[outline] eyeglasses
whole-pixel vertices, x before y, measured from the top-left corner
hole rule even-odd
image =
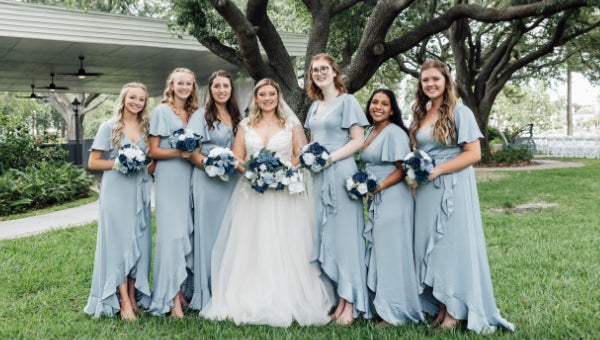
[[[311,73],[314,75],[320,74],[319,73],[324,75],[328,73],[330,69],[330,67],[328,66],[320,66],[322,67],[314,68],[311,71]]]

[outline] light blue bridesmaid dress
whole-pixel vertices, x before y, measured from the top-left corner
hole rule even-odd
[[[200,310],[209,302],[211,295],[211,253],[218,234],[231,196],[236,183],[240,179],[237,171],[229,177],[229,181],[223,181],[216,177],[210,177],[198,167],[194,167],[192,174],[192,192],[193,202],[194,238],[193,296],[189,306],[194,309]],[[209,129],[206,122],[204,108],[190,118],[188,127],[203,137],[202,142],[201,153],[206,156],[216,147],[225,147],[231,149],[234,138],[233,131],[221,123],[215,120],[213,129]]]
[[[337,161],[326,169],[313,175],[314,200],[315,204],[315,241],[312,258],[313,263],[321,268],[325,275],[324,279],[333,284],[337,295],[354,304],[353,317],[360,315],[366,318],[371,318],[366,280],[367,271],[366,264],[366,241],[363,235],[365,225],[364,221],[362,201],[350,199],[345,189],[345,180],[358,170],[353,156]],[[317,117],[313,116],[318,106],[318,102],[313,103],[308,112],[305,127],[310,129],[314,141],[320,142],[331,154],[349,141],[349,128],[354,125],[367,127],[368,123],[365,115],[355,97],[349,94],[341,94]]]
[[[424,321],[418,293],[413,254],[414,200],[411,192],[406,182],[402,181],[377,193],[369,203],[369,218],[365,232],[366,237],[369,238],[370,258],[368,269],[368,279],[367,283],[370,290],[375,293],[373,304],[378,315],[389,324],[398,325],[407,322],[415,323]],[[397,169],[394,163],[403,160],[410,151],[410,143],[408,135],[398,125],[389,124],[380,133],[360,154],[360,159],[366,163],[366,169],[375,175],[378,183],[382,181]],[[367,136],[372,132],[372,128],[368,130]]]
[[[107,170],[103,172],[100,189],[97,239],[91,291],[84,311],[94,317],[111,316],[120,311],[118,292],[118,286],[124,283],[127,275],[136,279],[135,285],[138,295],[138,305],[147,308],[150,302],[150,290],[148,282],[151,252],[151,219],[150,196],[152,181],[145,169],[137,174],[126,175],[114,170]],[[111,140],[112,129],[117,120],[112,119],[101,124],[90,149],[104,151],[110,160],[114,160],[119,154]],[[141,135],[135,143],[145,152],[147,148]],[[121,146],[134,143],[124,134],[120,142]]]
[[[438,300],[445,304],[449,313],[456,319],[467,320],[467,328],[479,333],[490,333],[495,331],[497,327],[514,330],[514,325],[502,318],[495,304],[482,224],[478,194],[473,167],[470,166],[462,170],[437,177],[434,181],[417,186],[415,218],[415,255],[417,278],[420,284],[419,291],[424,312],[433,315],[438,313]],[[457,146],[453,147],[449,137],[449,146],[435,141],[431,135],[431,128],[417,132],[418,148],[428,153],[439,165],[456,157],[463,151],[463,145],[483,137],[479,129],[473,114],[465,105],[457,104],[453,113],[456,125],[455,135],[457,139]]]
[[[173,306],[173,300],[180,287],[187,298],[191,297],[192,283],[191,273],[193,258],[192,248],[193,244],[192,236],[193,228],[191,202],[191,178],[193,166],[190,162],[182,158],[159,159],[155,171],[155,184],[156,238],[154,256],[152,301],[150,307],[150,312],[155,315],[161,315],[170,311]],[[174,131],[185,127],[183,123],[167,104],[161,104],[152,111],[149,135],[162,137],[158,146],[165,149],[171,149],[168,138]],[[193,115],[199,114],[197,110]]]

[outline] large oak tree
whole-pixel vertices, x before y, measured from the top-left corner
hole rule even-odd
[[[580,33],[566,31],[566,26],[573,25],[579,9],[590,11],[597,8],[598,0],[496,1],[470,3],[466,1],[364,0],[302,0],[302,8],[311,18],[304,69],[297,74],[293,59],[288,55],[268,9],[269,0],[248,0],[244,8],[229,0],[173,0],[176,24],[185,29],[213,52],[243,70],[255,80],[270,76],[280,83],[286,99],[302,119],[310,102],[302,88],[298,83],[298,76],[307,79],[308,62],[313,55],[323,52],[330,52],[339,58],[345,83],[351,93],[365,85],[381,65],[390,60],[408,54],[402,61],[416,63],[432,57],[427,51],[428,42],[441,34],[448,39],[455,58],[459,92],[465,103],[474,110],[481,128],[485,131],[492,103],[502,86],[533,60],[551,52],[553,48],[575,37]],[[537,53],[513,59],[515,45],[524,44],[522,37],[529,36],[529,43],[535,42],[535,35],[540,32],[553,38],[549,43],[539,44]],[[340,38],[340,31],[346,25],[347,39]],[[499,31],[494,35],[484,35],[490,31]],[[297,2],[290,2],[290,6],[299,6]],[[406,73],[411,69],[404,65]]]

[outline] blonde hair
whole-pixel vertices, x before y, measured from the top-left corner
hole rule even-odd
[[[193,87],[192,92],[186,101],[184,107],[189,117],[198,109],[199,105],[199,97],[197,92],[198,86],[195,77],[194,73],[190,70],[186,68],[175,68],[169,75],[166,82],[166,88],[165,88],[161,102],[167,104],[172,107],[174,106],[174,91],[170,87],[171,84],[173,84],[175,75],[177,73],[188,73],[192,75],[193,83]]]
[[[445,80],[445,87],[443,95],[443,101],[439,109],[440,117],[434,125],[431,133],[435,140],[443,143],[448,147],[448,136],[452,141],[452,145],[456,147],[456,137],[454,131],[456,126],[453,114],[453,111],[457,101],[457,97],[455,89],[448,66],[443,62],[439,60],[434,60],[423,63],[420,68],[419,81],[415,95],[415,102],[412,107],[413,111],[413,123],[409,130],[411,141],[411,145],[414,149],[418,146],[416,135],[420,128],[423,120],[426,116],[427,112],[427,107],[430,101],[422,89],[421,78],[423,71],[433,68],[437,69],[441,73]]]
[[[256,97],[258,92],[261,87],[269,85],[273,86],[276,90],[278,97],[278,104],[275,113],[276,117],[278,118],[280,127],[282,128],[286,125],[287,117],[283,110],[283,105],[280,87],[275,81],[269,78],[264,78],[257,83],[254,88],[253,93],[253,99],[249,110],[248,121],[250,126],[256,126],[262,119],[262,111],[256,102]]]
[[[126,96],[129,90],[133,88],[141,88],[146,94],[146,100],[143,108],[137,115],[138,122],[140,123],[142,132],[142,137],[145,145],[148,146],[148,142],[149,124],[150,120],[149,116],[148,99],[147,90],[144,84],[133,82],[124,85],[117,100],[117,105],[115,106],[114,115],[116,122],[112,129],[111,140],[116,149],[120,149],[120,142],[123,135],[123,130],[125,126],[123,116]]]
[[[307,92],[309,97],[313,100],[323,100],[324,96],[322,91],[314,82],[312,78],[312,67],[314,62],[318,60],[323,60],[327,62],[331,68],[336,74],[334,78],[334,85],[337,90],[341,93],[346,93],[348,92],[341,78],[341,74],[339,66],[333,57],[329,54],[325,53],[321,53],[314,56],[311,61],[309,70],[309,74],[307,86]]]

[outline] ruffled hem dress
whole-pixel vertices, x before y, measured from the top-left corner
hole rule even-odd
[[[445,304],[449,313],[456,319],[467,320],[467,328],[478,333],[493,333],[498,327],[513,331],[515,326],[502,318],[495,302],[485,243],[475,176],[473,167],[470,166],[462,170],[437,177],[434,181],[417,186],[415,218],[415,258],[420,297],[425,312],[434,316],[439,310],[437,300]],[[463,145],[483,137],[479,129],[473,114],[465,105],[457,104],[453,113],[456,125],[457,146],[453,148],[449,137],[449,146],[434,140],[431,136],[431,128],[417,133],[418,148],[428,153],[435,161],[439,165],[456,157],[462,152]]]
[[[362,201],[354,200],[349,197],[345,189],[345,180],[358,170],[353,156],[337,161],[319,173],[313,173],[313,179],[315,214],[315,241],[312,256],[312,262],[322,270],[324,280],[335,287],[336,295],[354,304],[353,317],[370,318],[369,295],[366,284],[367,278],[366,240],[363,234],[365,228]],[[363,127],[369,125],[365,115],[355,97],[349,94],[340,94],[319,117],[313,117],[319,102],[313,103],[308,111],[305,128],[310,129],[313,139],[332,153],[344,145],[349,141],[349,128],[355,125]]]
[[[402,181],[377,193],[369,203],[368,220],[365,236],[368,240],[369,259],[367,285],[374,294],[372,303],[378,316],[390,324],[399,325],[407,322],[416,323],[424,321],[418,290],[414,262],[413,245],[414,223],[414,199],[406,182]],[[395,162],[402,161],[410,151],[409,138],[405,131],[395,124],[389,124],[360,154],[360,158],[366,165],[366,170],[376,176],[378,184],[397,169]],[[366,136],[373,130],[369,129]]]
[[[114,170],[107,170],[103,172],[100,189],[97,238],[91,292],[84,310],[88,314],[95,317],[112,316],[120,311],[118,287],[125,283],[126,276],[136,279],[135,284],[138,306],[148,308],[150,301],[150,289],[148,281],[150,267],[151,247],[151,219],[150,194],[152,183],[151,178],[145,169],[135,174],[126,175]],[[111,139],[113,126],[117,122],[113,119],[101,124],[93,143],[91,149],[104,151],[110,160],[116,159],[119,150],[115,150]],[[141,135],[136,143],[140,149],[147,151]],[[134,143],[125,135],[121,139],[121,146]]]
[[[228,181],[223,181],[217,177],[209,177],[204,170],[195,166],[192,175],[192,195],[193,201],[194,239],[193,294],[189,307],[193,309],[200,310],[207,304],[211,296],[211,254],[218,234],[230,199],[234,188],[239,178],[238,171],[231,175]],[[206,156],[216,147],[232,148],[234,133],[226,126],[216,121],[213,129],[208,129],[203,108],[189,120],[188,127],[203,137],[201,149],[201,153]]]
[[[155,196],[156,238],[154,256],[152,301],[149,310],[152,315],[161,315],[169,312],[173,305],[173,300],[177,292],[181,289],[186,298],[190,298],[192,294],[193,240],[193,230],[191,194],[191,178],[193,166],[190,162],[182,158],[159,159],[155,171]],[[149,135],[161,137],[159,147],[170,150],[169,137],[174,131],[184,128],[184,124],[167,104],[161,104],[152,111]]]
[[[329,311],[333,303],[333,290],[320,279],[320,271],[310,263],[313,240],[312,217],[307,197],[302,194],[291,195],[287,190],[279,191],[268,190],[261,194],[252,189],[245,178],[240,178],[236,185],[213,250],[212,259],[212,298],[199,314],[206,318],[216,320],[229,320],[237,324],[252,324],[288,327],[295,321],[301,326],[326,324],[330,322]],[[285,129],[280,130],[271,137],[266,147],[284,161],[290,161],[292,157],[292,133],[289,121]],[[247,156],[258,152],[263,146],[263,140],[244,120],[239,126],[245,130]]]

